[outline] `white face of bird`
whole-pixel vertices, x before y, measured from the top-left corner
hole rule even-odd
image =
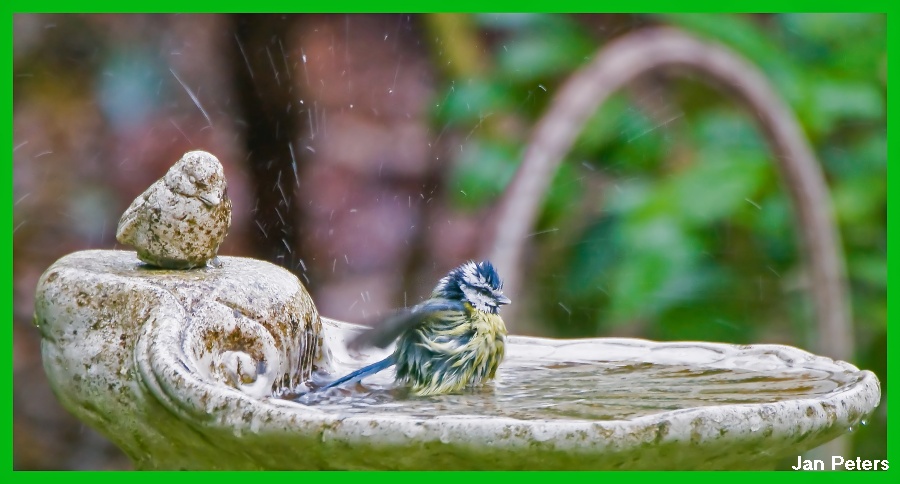
[[[502,282],[491,264],[486,262],[478,264],[470,262],[460,267],[458,285],[465,298],[474,308],[487,313],[499,314],[499,306],[510,303],[509,298],[502,294]]]

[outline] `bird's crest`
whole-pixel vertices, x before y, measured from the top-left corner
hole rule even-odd
[[[473,307],[484,312],[495,314],[499,313],[499,305],[509,304],[509,299],[502,294],[503,283],[494,266],[488,261],[477,263],[473,261],[468,261],[449,272],[447,276],[441,279],[433,292],[433,296],[469,302]]]

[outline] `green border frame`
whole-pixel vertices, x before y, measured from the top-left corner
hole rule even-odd
[[[10,204],[0,209],[5,235],[3,239],[3,266],[8,288],[2,300],[4,314],[12,314],[12,231],[13,227],[12,206],[13,198],[12,167],[12,15],[17,12],[51,13],[102,12],[308,12],[312,13],[357,12],[514,12],[529,11],[626,13],[668,11],[696,12],[707,11],[772,12],[802,11],[811,12],[887,12],[888,40],[888,70],[889,86],[896,83],[900,70],[896,53],[900,45],[900,34],[889,2],[885,0],[829,1],[802,0],[742,2],[738,5],[718,2],[674,2],[655,0],[607,3],[585,0],[557,0],[551,3],[529,3],[508,1],[459,0],[426,5],[414,0],[382,0],[376,5],[359,0],[344,1],[337,4],[275,0],[200,2],[196,5],[171,0],[131,3],[96,0],[73,2],[44,0],[39,3],[11,2],[16,4],[1,7],[7,20],[2,24],[2,53],[6,74],[2,79],[6,115],[3,120],[7,148],[2,159],[9,168],[1,173],[5,181],[0,189]],[[6,416],[2,444],[7,464],[1,472],[21,482],[84,478],[96,483],[117,481],[123,478],[136,481],[155,482],[160,479],[183,481],[202,479],[212,481],[254,479],[262,476],[227,472],[183,474],[150,472],[122,475],[118,472],[88,472],[62,476],[47,472],[13,471],[12,426],[12,330],[7,330],[2,338],[5,357],[0,364],[0,373],[6,393],[0,402]],[[405,482],[453,482],[460,479],[482,481],[545,482],[549,479],[563,479],[568,482],[593,483],[613,476],[590,472],[530,472],[513,474],[508,472],[461,472],[347,473],[330,472],[327,476],[290,474],[289,479],[326,479],[330,481],[350,482],[359,479],[396,483]],[[900,455],[897,450],[898,423],[888,418],[888,458],[893,465],[890,472],[865,472],[865,479],[884,482],[900,468]],[[804,482],[834,481],[846,477],[841,473],[781,472],[766,478]],[[888,246],[890,251],[896,240],[898,194],[888,190]],[[897,130],[897,96],[888,95],[888,140]],[[720,481],[721,475],[706,472],[692,473],[688,476],[680,472],[666,474],[665,479],[680,478]],[[899,344],[897,334],[888,331],[888,373],[896,373],[897,361],[890,350]],[[634,472],[620,476],[633,481],[656,482],[661,476],[656,472]],[[760,477],[757,473],[737,472],[728,474],[729,479],[755,483]],[[896,260],[888,257],[888,280],[890,286],[900,273]],[[887,298],[888,325],[892,326],[892,317],[897,311],[897,302]],[[884,394],[882,398],[888,402],[888,415],[895,414],[900,403]],[[888,170],[888,186],[900,186],[897,170]],[[900,154],[897,142],[888,144],[888,156]]]
[[[346,0],[335,4],[292,0],[229,0],[190,2],[171,0],[160,0],[152,2],[126,2],[107,0],[84,0],[80,2],[56,0],[28,3],[19,0],[15,6],[3,7],[11,12],[36,13],[212,13],[226,12],[249,13],[405,13],[472,12],[497,13],[510,12],[577,13],[725,12],[888,12],[890,2],[886,0],[837,1],[833,0],[763,0],[725,3],[699,0],[684,1],[676,3],[663,0],[634,0],[627,2],[603,2],[595,0],[557,0],[551,3],[508,0],[457,0],[425,3],[420,0],[381,0],[376,3],[359,0]]]

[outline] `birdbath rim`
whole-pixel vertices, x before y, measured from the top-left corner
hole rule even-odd
[[[490,454],[501,448],[513,453],[537,444],[547,444],[557,455],[529,464],[526,468],[606,468],[748,468],[771,467],[780,457],[793,456],[827,442],[859,425],[881,401],[878,377],[847,362],[819,356],[791,346],[771,344],[750,345],[698,342],[661,342],[632,338],[600,338],[557,340],[525,336],[509,336],[508,345],[509,355],[503,364],[510,365],[529,354],[529,358],[552,361],[565,351],[567,360],[585,359],[601,350],[609,360],[666,366],[681,362],[729,371],[750,368],[767,371],[847,373],[851,381],[821,395],[757,403],[709,405],[661,411],[632,417],[606,420],[559,418],[520,418],[452,413],[422,417],[413,415],[327,412],[285,400],[270,399],[263,403],[293,414],[301,409],[311,409],[302,417],[311,421],[339,421],[330,438],[352,443],[401,441],[410,448],[436,441],[450,445],[468,447]],[[359,365],[338,341],[363,327],[323,317],[323,334],[338,366]],[[559,453],[580,457],[586,461],[569,461]],[[366,359],[380,358],[384,354],[371,354]],[[633,461],[652,462],[649,467]],[[527,353],[537,347],[541,354]],[[713,456],[718,451],[728,455]]]
[[[530,360],[559,361],[563,360],[589,363],[600,361],[661,365],[689,364],[712,369],[731,370],[800,372],[812,370],[816,371],[853,374],[856,378],[823,395],[762,403],[722,404],[667,410],[631,418],[603,420],[603,425],[619,425],[639,419],[663,419],[673,414],[716,411],[726,412],[766,406],[769,413],[773,408],[827,402],[832,398],[837,399],[837,405],[847,411],[847,416],[853,425],[874,409],[880,401],[880,384],[874,372],[860,369],[851,363],[822,356],[792,346],[780,344],[738,344],[697,341],[657,341],[641,338],[619,337],[605,337],[560,339],[518,335],[508,335],[507,340],[507,356],[504,365],[516,362],[526,351]],[[320,315],[323,326],[322,336],[331,354],[331,363],[335,374],[340,374],[378,360],[393,351],[393,345],[382,350],[370,349],[366,354],[350,354],[344,342],[357,332],[365,330],[365,326],[350,323]],[[598,421],[587,419],[510,419],[514,422],[536,421],[582,423],[589,427]],[[422,418],[396,415],[407,421],[420,422],[441,416]],[[271,399],[292,407],[299,404],[291,401]],[[377,418],[389,418],[395,415],[383,414]],[[389,376],[382,376],[384,382],[390,381]],[[873,398],[876,404],[866,408]],[[476,426],[482,418],[471,421]]]

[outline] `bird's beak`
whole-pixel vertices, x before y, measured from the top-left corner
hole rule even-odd
[[[511,301],[509,298],[502,294],[497,294],[496,297],[498,305],[506,305],[511,303]]]

